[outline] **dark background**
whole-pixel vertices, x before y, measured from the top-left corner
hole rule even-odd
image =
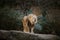
[[[60,35],[60,0],[0,0],[0,30],[3,30],[1,29],[6,30],[21,30],[22,31],[23,30],[22,26],[23,28],[22,23],[23,22],[21,22],[23,17],[26,15],[31,14],[29,13],[33,13],[37,15],[38,17],[38,22],[35,26],[34,32],[36,33],[45,34],[53,34]]]

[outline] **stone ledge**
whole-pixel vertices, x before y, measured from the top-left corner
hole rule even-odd
[[[8,31],[6,30],[0,30],[0,40],[60,40],[60,36],[59,38],[57,35],[45,34],[38,34],[26,33],[20,31],[12,30]]]

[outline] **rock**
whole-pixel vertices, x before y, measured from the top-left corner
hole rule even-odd
[[[57,35],[45,34],[39,34],[29,33],[25,33],[21,31],[11,30],[10,31],[4,30],[0,30],[0,40],[60,40],[60,36],[59,38]]]

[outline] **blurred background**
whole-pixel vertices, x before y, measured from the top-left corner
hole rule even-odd
[[[38,21],[36,25],[35,26],[34,31],[35,33],[44,34],[55,34],[60,36],[60,0],[0,0],[0,30],[18,30],[22,31],[23,29],[22,22],[21,22],[23,17],[27,15],[32,13],[37,15],[38,17]]]

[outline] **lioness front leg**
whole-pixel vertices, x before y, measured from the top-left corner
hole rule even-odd
[[[34,33],[34,27],[31,28],[31,33]]]

